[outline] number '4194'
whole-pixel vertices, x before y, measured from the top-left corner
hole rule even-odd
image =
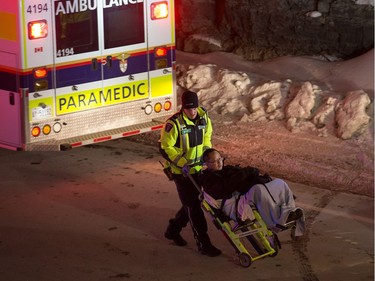
[[[32,14],[46,12],[48,11],[48,6],[46,2],[45,4],[41,4],[29,5],[27,9],[27,13]]]
[[[61,57],[65,56],[74,55],[74,49],[72,48],[65,48],[67,49],[58,50],[56,54],[57,57]]]

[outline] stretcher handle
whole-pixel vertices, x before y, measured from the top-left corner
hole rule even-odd
[[[192,182],[199,192],[200,195],[202,195],[202,191],[198,184],[194,179],[191,174],[183,169],[182,172],[184,176],[188,177],[191,182]]]

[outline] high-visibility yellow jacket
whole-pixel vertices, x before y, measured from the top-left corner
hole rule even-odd
[[[198,107],[197,118],[193,121],[191,120],[181,111],[175,114],[166,121],[161,132],[160,145],[160,151],[162,155],[167,161],[167,165],[170,165],[172,173],[177,174],[182,174],[182,169],[185,164],[192,166],[190,173],[193,174],[202,169],[202,157],[203,153],[206,149],[211,147],[212,124],[210,119],[207,114],[206,110],[202,107]]]

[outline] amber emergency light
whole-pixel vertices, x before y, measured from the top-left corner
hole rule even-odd
[[[154,20],[163,19],[168,17],[168,3],[165,1],[161,2],[156,2],[151,4],[151,19]]]
[[[51,130],[51,126],[47,124],[48,125],[44,125],[42,131],[44,135],[46,135],[50,134]]]
[[[159,102],[154,105],[154,110],[156,113],[160,113],[162,109],[163,108],[161,102],[160,104]]]
[[[47,37],[48,32],[48,28],[47,21],[45,20],[39,20],[37,21],[33,21],[28,23],[28,36],[30,40],[38,39]]]

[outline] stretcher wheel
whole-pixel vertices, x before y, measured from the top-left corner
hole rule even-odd
[[[244,253],[240,253],[238,257],[239,257],[239,261],[242,267],[249,267],[251,264],[252,263],[251,258],[248,254]]]
[[[271,254],[270,257],[274,257],[277,256],[277,255],[279,251],[279,247],[277,244],[273,245],[272,249],[273,248],[275,251],[275,253]]]
[[[275,253],[271,254],[270,257],[274,257],[277,256],[277,255],[279,251],[280,245],[280,240],[279,242],[278,238],[276,234],[274,234],[270,237],[271,239],[270,243],[272,247],[275,251]]]

